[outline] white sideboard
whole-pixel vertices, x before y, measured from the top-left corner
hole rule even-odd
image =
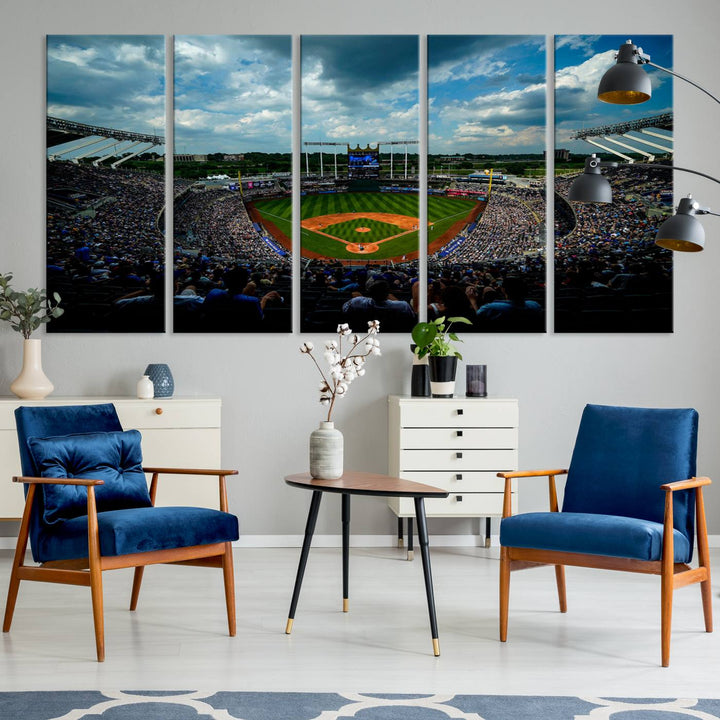
[[[21,474],[14,410],[20,406],[55,406],[89,404],[110,402],[114,403],[123,429],[138,429],[142,435],[143,462],[145,466],[221,469],[221,399],[216,397],[180,397],[143,400],[130,397],[57,397],[33,401],[10,398],[0,398],[0,519],[18,519],[22,514],[24,499],[22,486],[11,482],[11,477]],[[161,475],[155,505],[186,505],[218,509],[219,505],[218,478],[174,475]]]
[[[389,396],[389,474],[443,488],[451,493],[447,498],[425,500],[427,517],[483,517],[502,516],[504,481],[496,476],[496,472],[517,470],[519,412],[517,399],[495,398],[438,398]],[[415,508],[411,498],[389,498],[389,506],[399,518],[413,518]],[[517,511],[517,499],[513,493],[513,512]]]

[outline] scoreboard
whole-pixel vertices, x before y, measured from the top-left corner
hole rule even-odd
[[[380,172],[379,148],[374,149],[369,147],[363,148],[357,147],[353,149],[348,145],[348,179],[363,178],[379,178]]]

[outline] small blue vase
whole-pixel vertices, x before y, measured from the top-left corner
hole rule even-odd
[[[150,377],[154,387],[154,398],[165,397],[172,397],[174,390],[174,382],[172,374],[167,364],[149,364],[145,370],[144,374]]]

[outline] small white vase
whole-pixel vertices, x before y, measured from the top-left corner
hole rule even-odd
[[[316,479],[334,480],[340,478],[343,473],[343,434],[335,428],[333,421],[321,421],[318,429],[314,430],[310,436],[309,452],[310,472],[311,476]]]
[[[23,346],[23,364],[21,373],[13,382],[10,387],[11,391],[20,398],[30,400],[43,399],[53,391],[54,387],[43,371],[41,361],[41,339],[25,339]]]
[[[143,375],[137,384],[137,397],[140,399],[152,399],[154,396],[154,384],[148,375]]]

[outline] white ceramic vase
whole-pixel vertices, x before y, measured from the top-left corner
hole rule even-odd
[[[35,400],[45,398],[53,391],[54,387],[43,371],[41,361],[41,339],[25,339],[23,346],[23,364],[21,373],[13,382],[10,387],[11,391],[21,399]]]
[[[154,384],[148,375],[143,375],[137,383],[137,397],[140,399],[152,399],[154,396]]]
[[[318,429],[314,430],[310,436],[309,452],[310,472],[312,478],[330,480],[341,478],[343,472],[343,434],[334,427],[334,421],[321,421]]]

